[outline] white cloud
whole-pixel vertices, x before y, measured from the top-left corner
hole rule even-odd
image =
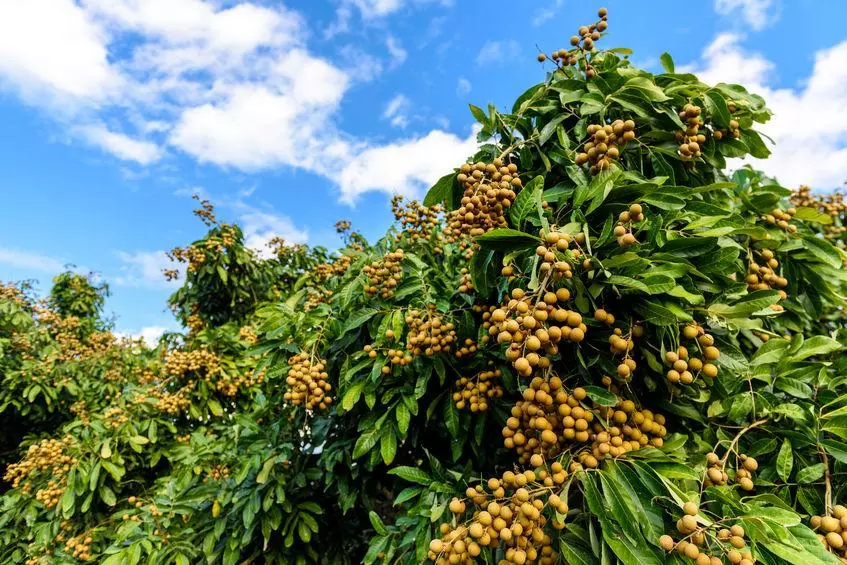
[[[172,262],[163,251],[143,251],[132,253],[120,251],[117,255],[123,264],[120,269],[121,274],[112,278],[117,285],[125,286],[161,288],[178,285],[180,281],[166,281],[162,273],[163,269],[177,269],[182,275],[184,271],[184,264]]]
[[[405,128],[409,122],[409,118],[407,114],[410,106],[410,101],[404,94],[397,94],[387,104],[382,116],[385,119],[389,120],[392,126],[401,128]]]
[[[363,19],[371,19],[383,17],[400,9],[403,4],[402,0],[349,0],[351,4],[357,7],[361,14]]]
[[[133,139],[123,134],[113,132],[102,126],[89,126],[82,128],[82,133],[89,142],[111,153],[120,159],[135,162],[142,165],[147,165],[159,160],[163,154],[160,148],[154,143]]]
[[[51,273],[57,273],[64,270],[65,264],[61,261],[52,257],[36,253],[15,249],[0,247],[0,265],[5,265],[9,267]]]
[[[273,254],[267,245],[271,239],[278,236],[288,243],[304,243],[308,241],[308,233],[296,227],[293,221],[288,217],[271,212],[261,210],[240,202],[235,205],[243,211],[239,218],[245,238],[245,245],[249,248],[255,250],[261,257],[268,258]]]
[[[391,194],[397,193],[416,198],[446,172],[457,166],[476,150],[476,130],[464,139],[437,129],[422,137],[398,141],[386,146],[369,148],[359,153],[356,159],[348,164],[341,172],[337,181],[341,188],[343,201],[352,204],[360,194],[375,190]]]
[[[383,36],[389,59],[383,61],[350,44],[334,50],[331,59],[318,57],[307,49],[308,30],[300,14],[260,0],[6,0],[0,0],[0,84],[58,119],[56,123],[74,137],[143,168],[139,171],[122,166],[128,178],[142,178],[151,164],[158,163],[157,170],[167,167],[166,157],[180,152],[204,163],[251,172],[288,167],[321,175],[337,183],[344,179],[341,194],[387,189],[383,180],[372,184],[348,177],[357,164],[405,149],[411,143],[422,143],[438,154],[465,146],[463,140],[437,129],[414,140],[402,139],[381,146],[345,133],[337,126],[342,100],[354,82],[371,80],[406,59],[408,53],[393,35]],[[415,5],[439,0],[342,0],[337,13],[348,21],[350,10],[359,11],[364,19],[376,21],[410,4]],[[151,257],[127,253],[121,279],[124,284],[143,284]],[[502,42],[482,53],[506,56],[517,51],[516,42]],[[401,128],[410,117],[398,110],[388,119]],[[402,179],[417,182],[423,174],[413,171]],[[450,165],[463,160],[466,153],[451,154]],[[158,279],[158,265],[152,274]]]
[[[397,39],[393,36],[389,35],[386,41],[386,45],[391,58],[391,65],[393,69],[405,62],[408,54]]]
[[[482,47],[476,57],[476,64],[481,66],[490,63],[498,62],[501,63],[516,59],[520,56],[520,46],[516,40],[498,41],[492,41],[488,40]]]
[[[564,0],[555,0],[552,4],[538,9],[533,13],[532,25],[539,26],[545,23],[554,17],[558,11],[564,4]]]
[[[847,149],[843,141],[847,134],[847,41],[815,53],[815,61],[810,75],[799,88],[777,88],[770,85],[773,75],[774,64],[758,54],[745,51],[740,45],[741,37],[722,33],[704,52],[702,61],[686,68],[700,75],[702,81],[712,84],[719,82],[735,82],[764,97],[774,115],[770,121],[756,128],[775,140],[771,156],[765,160],[749,159],[751,164],[778,178],[781,183],[790,187],[806,184],[822,189],[836,189],[844,182],[847,169]],[[825,124],[825,135],[821,135],[821,129],[814,124]]]
[[[0,72],[8,85],[20,91],[26,100],[35,103],[46,102],[69,110],[74,106],[100,103],[115,93],[122,83],[119,73],[108,61],[107,36],[103,29],[92,21],[90,14],[70,0],[0,1]]]
[[[745,23],[755,30],[761,30],[778,19],[778,9],[774,0],[714,0],[714,6],[717,13],[723,15],[731,15],[739,12]]]
[[[470,81],[467,78],[461,77],[458,80],[456,90],[458,96],[462,97],[470,93],[472,86]]]

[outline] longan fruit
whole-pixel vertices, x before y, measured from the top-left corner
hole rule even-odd
[[[660,547],[666,551],[671,551],[674,546],[674,541],[672,537],[668,535],[664,535],[659,538],[659,543]]]
[[[683,510],[686,515],[695,516],[698,514],[699,510],[698,506],[694,503],[689,501],[683,505]]]

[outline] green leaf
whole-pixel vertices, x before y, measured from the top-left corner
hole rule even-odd
[[[647,99],[654,102],[662,102],[670,99],[669,98],[660,87],[647,78],[642,76],[638,76],[630,79],[623,86],[624,89],[636,89],[643,94],[644,94]]]
[[[585,386],[584,389],[591,400],[602,406],[616,406],[618,399],[614,394],[603,388],[595,386]]]
[[[380,450],[383,461],[386,465],[392,463],[396,455],[397,447],[397,437],[394,432],[393,426],[386,426],[382,435]]]
[[[389,534],[382,520],[377,513],[371,510],[368,515],[370,522],[377,534],[385,536]]]
[[[359,381],[352,384],[346,391],[342,400],[342,408],[346,411],[351,410],[360,397],[365,383],[365,381]]]
[[[778,291],[772,290],[759,290],[751,293],[741,299],[731,306],[724,304],[715,304],[709,307],[708,311],[714,315],[728,319],[749,317],[752,314],[760,311],[779,301],[781,297]]]
[[[538,175],[530,181],[527,184],[518,194],[513,204],[509,210],[510,221],[514,227],[520,228],[523,223],[537,208],[537,203],[540,202],[544,184],[544,176]]]
[[[797,472],[796,479],[799,484],[808,484],[819,480],[824,477],[825,467],[823,463],[818,463],[802,468]]]
[[[828,454],[841,463],[847,464],[847,444],[835,440],[827,439],[821,439],[820,443],[825,449]]]
[[[793,453],[791,444],[788,439],[784,439],[776,460],[776,468],[778,476],[785,482],[788,482],[793,466]]]
[[[788,341],[780,339],[770,339],[761,346],[756,352],[751,359],[751,366],[757,366],[777,363],[783,359],[790,344]]]
[[[449,207],[453,199],[454,188],[457,184],[457,175],[454,171],[440,178],[429,190],[424,197],[423,204],[426,206],[432,206],[439,203],[443,203]]]
[[[361,433],[354,447],[353,458],[358,458],[367,453],[376,445],[380,438],[379,430],[375,428],[371,428]]]
[[[562,113],[551,120],[543,127],[540,133],[538,142],[539,146],[544,145],[556,131],[559,124],[570,116],[566,113]]]
[[[265,484],[269,477],[271,471],[275,465],[276,459],[277,457],[273,456],[265,461],[259,473],[257,474],[256,481],[257,484]]]
[[[106,505],[110,506],[114,506],[116,503],[116,496],[113,490],[109,487],[105,485],[101,485],[99,490],[99,494],[101,499]]]
[[[458,410],[453,402],[451,397],[449,395],[444,397],[444,402],[443,415],[446,427],[450,433],[454,438],[459,436],[459,417]]]
[[[379,312],[378,310],[371,308],[364,308],[357,311],[345,321],[341,333],[342,335],[363,325]]]
[[[798,361],[806,359],[813,356],[824,355],[842,349],[842,345],[838,341],[826,336],[818,335],[810,338],[805,341],[799,351],[789,357],[788,361]]]
[[[675,69],[674,62],[670,54],[664,51],[660,57],[660,62],[663,68],[666,72],[671,74],[675,73]]]
[[[491,249],[510,250],[534,247],[540,244],[541,240],[537,237],[521,231],[507,228],[500,228],[474,238],[482,247]]]
[[[821,261],[836,269],[842,269],[842,260],[837,250],[829,243],[821,239],[814,237],[805,237],[803,241],[806,249]]]
[[[403,466],[397,466],[388,471],[388,474],[397,476],[407,481],[423,485],[428,487],[432,484],[433,480],[427,473],[415,467]]]
[[[484,111],[480,108],[472,104],[469,104],[470,111],[475,119],[481,124],[485,127],[489,125],[488,117]]]
[[[800,220],[814,222],[826,225],[830,225],[833,221],[832,216],[818,211],[817,209],[808,207],[798,207],[793,217],[796,220]]]

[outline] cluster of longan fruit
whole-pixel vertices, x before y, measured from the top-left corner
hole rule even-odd
[[[103,416],[104,422],[107,427],[118,428],[129,421],[129,418],[121,407],[114,406],[106,409]]]
[[[248,326],[244,326],[239,329],[239,338],[247,342],[252,345],[258,344],[258,337],[255,331],[252,327]]]
[[[396,365],[403,366],[412,364],[414,359],[411,354],[401,349],[388,348],[386,352],[386,358],[389,364],[382,367],[381,372],[386,375],[391,373],[392,367]],[[378,354],[377,350],[371,344],[366,344],[363,349],[368,355],[372,359],[376,358]],[[386,338],[394,340],[395,334],[393,330],[386,330]]]
[[[289,358],[289,369],[286,380],[289,390],[284,393],[284,400],[295,405],[305,404],[306,408],[311,409],[315,407],[324,410],[333,403],[333,399],[328,393],[333,389],[328,381],[329,374],[325,371],[326,366],[325,361],[318,359],[313,359],[308,353],[302,352]]]
[[[810,526],[817,531],[817,536],[826,549],[836,555],[842,564],[847,563],[847,507],[840,505],[832,506],[831,513],[821,516],[811,516]]]
[[[454,241],[464,236],[476,237],[491,230],[508,226],[505,212],[513,203],[522,184],[518,174],[518,168],[514,163],[506,164],[498,157],[491,163],[476,162],[472,164],[466,163],[461,166],[457,178],[463,189],[463,194],[460,207],[448,213],[446,234]]]
[[[185,351],[178,350],[170,353],[167,358],[163,368],[163,373],[168,376],[182,376],[188,373],[201,373],[206,379],[219,373],[221,369],[220,362],[215,354],[205,349],[197,349],[199,350]]]
[[[487,481],[488,493],[482,484],[468,488],[466,495],[475,507],[471,518],[466,522],[451,526],[445,523],[440,526],[441,537],[430,542],[428,557],[437,564],[472,563],[484,547],[497,548],[502,545],[504,559],[500,561],[501,565],[522,565],[526,563],[538,563],[546,565],[556,563],[558,557],[552,547],[552,538],[543,530],[548,520],[543,511],[548,508],[557,513],[557,518],[568,511],[567,503],[549,488],[544,488],[536,482],[541,476],[530,469],[521,473],[507,471],[499,478],[492,478]],[[464,501],[454,498],[447,507],[455,517],[454,522],[468,510]]]
[[[638,243],[635,235],[632,231],[633,223],[642,221],[644,219],[643,208],[639,203],[634,203],[629,206],[629,209],[624,211],[619,214],[618,222],[614,229],[613,233],[617,240],[618,244],[622,247],[629,247]]]
[[[204,249],[194,246],[187,246],[185,247],[177,247],[173,249],[166,254],[170,260],[188,264],[187,270],[189,273],[197,271],[206,262],[206,253]],[[170,280],[168,270],[164,270],[166,279]]]
[[[308,288],[306,292],[306,299],[304,303],[304,311],[310,311],[316,308],[321,304],[327,303],[334,293],[331,290],[322,288]]]
[[[352,226],[352,222],[349,220],[338,220],[334,225],[336,232],[340,234],[346,232],[350,230]]]
[[[460,279],[459,284],[458,291],[462,293],[466,293],[473,292],[475,288],[473,284],[472,278],[469,269],[463,267],[460,271]]]
[[[228,466],[221,464],[219,464],[212,467],[209,471],[207,475],[207,479],[218,481],[225,480],[229,478],[230,474],[230,470]]]
[[[403,232],[397,236],[398,242],[402,237],[403,233],[408,234],[412,242],[417,242],[422,239],[429,239],[440,223],[440,216],[443,211],[443,207],[440,203],[432,206],[425,206],[415,199],[405,204],[402,195],[395,195],[391,202],[392,211],[396,220],[400,223]]]
[[[587,163],[591,165],[590,174],[597,174],[601,171],[609,168],[613,162],[619,159],[622,150],[626,144],[636,138],[634,121],[630,119],[624,120],[618,119],[609,124],[592,124],[587,127],[587,132],[590,138],[583,146],[582,152],[576,154],[574,163],[579,166]]]
[[[688,347],[680,346],[674,351],[667,351],[664,358],[665,362],[671,368],[666,372],[666,377],[670,383],[688,385],[692,383],[701,374],[709,378],[715,378],[719,371],[718,366],[714,363],[720,356],[720,350],[714,345],[715,341],[713,336],[705,332],[704,328],[697,323],[687,324],[683,329],[681,337],[692,343],[694,354],[690,352]]]
[[[725,559],[733,565],[754,565],[756,560],[747,548],[745,539],[746,533],[741,525],[735,524],[728,528],[713,524],[708,526],[699,522],[696,517],[699,512],[698,506],[692,502],[686,502],[683,507],[684,515],[676,522],[677,530],[682,539],[677,541],[670,535],[662,535],[658,541],[661,548],[668,552],[675,551],[693,561],[695,565],[723,565]]]
[[[741,464],[736,468],[735,479],[736,483],[745,491],[751,491],[755,488],[752,479],[752,473],[758,469],[758,464],[757,460],[745,454],[740,454],[736,460]]]
[[[241,390],[249,388],[263,383],[265,378],[265,372],[248,369],[244,372],[233,376],[223,372],[215,382],[215,389],[226,397],[233,397]]]
[[[545,244],[536,247],[536,255],[540,258],[539,272],[544,275],[551,274],[554,280],[573,277],[573,269],[565,253],[569,248],[572,242],[584,243],[584,234],[580,233],[575,236],[565,232],[558,231],[554,228],[547,232],[541,230],[540,235]],[[581,250],[574,249],[569,252],[571,257],[575,259],[581,256]],[[513,268],[508,266],[503,269],[510,269],[509,273],[513,275]]]
[[[680,156],[685,159],[694,159],[699,158],[702,154],[702,147],[706,140],[706,136],[698,131],[703,124],[701,116],[702,109],[698,106],[689,103],[684,105],[679,114],[680,119],[685,122],[686,129],[683,131],[677,131],[675,135],[676,139],[679,144],[678,151]]]
[[[634,346],[633,338],[635,333],[634,329],[625,337],[623,337],[623,331],[619,328],[614,328],[612,333],[609,338],[610,352],[614,355],[624,355],[624,357],[618,365],[616,369],[616,374],[619,379],[623,381],[629,381],[633,372],[637,369],[637,364],[634,359],[629,356]],[[614,316],[601,309],[595,312],[595,320],[604,322],[608,324],[614,323]]]
[[[164,389],[159,387],[151,389],[149,393],[155,400],[154,409],[170,415],[177,415],[188,409],[190,405],[189,395],[195,386],[192,380],[187,385],[172,393]]]
[[[370,296],[375,296],[378,292],[383,299],[388,299],[392,297],[399,282],[402,275],[402,267],[401,263],[405,255],[403,248],[399,248],[395,251],[389,252],[384,256],[382,260],[376,261],[364,267],[363,271],[368,278],[368,283],[365,287],[365,293]]]
[[[197,314],[190,314],[186,320],[186,326],[190,332],[195,333],[200,332],[204,327],[204,323],[201,317]]]
[[[774,225],[786,232],[791,233],[795,233],[798,229],[796,225],[789,223],[796,213],[796,209],[792,207],[785,210],[784,211],[778,208],[773,209],[770,214],[766,214],[763,218],[768,224]]]
[[[503,371],[499,369],[482,371],[474,377],[459,377],[455,383],[455,391],[452,396],[454,403],[458,409],[468,408],[472,413],[488,411],[489,399],[502,397],[505,389],[498,383]]]
[[[51,439],[46,439],[34,444],[30,445],[25,456],[20,462],[9,465],[4,475],[4,480],[12,483],[13,488],[20,488],[25,493],[29,493],[33,487],[31,481],[39,475],[49,476],[50,480],[45,488],[37,490],[35,497],[49,508],[56,506],[64,493],[64,488],[67,482],[67,474],[78,460],[69,454],[74,445],[74,439],[69,436],[64,436],[61,440]]]
[[[566,288],[559,288],[556,292],[548,291],[542,294],[528,294],[523,289],[517,288],[512,291],[510,300],[504,305],[494,310],[486,321],[489,335],[497,338],[497,343],[509,345],[505,355],[509,359],[520,376],[529,377],[536,367],[543,370],[551,366],[549,357],[559,352],[558,344],[563,340],[578,343],[584,340],[587,328],[578,312],[559,307],[557,304],[567,302],[570,298],[570,291]]]
[[[787,294],[783,289],[787,287],[789,282],[786,278],[777,274],[776,271],[779,267],[779,262],[776,258],[772,249],[763,249],[758,252],[758,258],[751,258],[748,264],[748,273],[746,279],[749,291],[777,289],[783,299],[787,298]]]
[[[593,51],[595,47],[595,42],[601,38],[601,33],[607,29],[608,11],[606,8],[599,8],[598,13],[599,21],[593,24],[586,26],[582,26],[578,29],[577,34],[570,38],[570,43],[574,50],[562,49],[554,51],[551,55],[552,60],[561,66],[576,65],[579,60],[578,54]],[[586,63],[585,73],[588,78],[595,76],[596,71],[590,64]],[[544,62],[547,58],[547,54],[541,53],[537,57],[538,62]]]
[[[74,557],[84,561],[91,559],[90,548],[91,543],[93,543],[93,538],[89,535],[79,535],[68,539],[64,545],[64,549]]]
[[[798,188],[790,197],[791,203],[798,207],[807,207],[830,216],[834,221],[829,224],[823,225],[824,238],[829,239],[833,239],[838,238],[847,231],[847,226],[841,225],[841,221],[837,221],[847,210],[847,203],[844,202],[844,196],[841,192],[836,192],[828,194],[812,194],[810,187],[803,185]]]
[[[416,309],[410,310],[406,313],[405,322],[408,328],[406,343],[406,350],[415,356],[431,356],[440,352],[449,352],[457,339],[455,325],[437,312],[435,304],[429,304],[424,311]]]
[[[461,359],[464,357],[475,354],[478,350],[478,345],[470,338],[466,338],[461,346],[457,347],[454,355],[457,359]]]
[[[201,219],[202,222],[208,226],[211,226],[217,224],[217,220],[214,213],[214,205],[207,199],[203,199],[197,194],[192,195],[192,199],[198,201],[200,208],[193,210],[193,214],[197,217]]]
[[[318,282],[323,282],[329,279],[330,277],[344,274],[349,268],[352,262],[353,257],[349,255],[340,255],[332,261],[328,263],[322,263],[316,266],[314,272],[314,276]]]
[[[638,411],[633,401],[620,398],[616,407],[586,408],[582,403],[586,398],[586,391],[579,387],[568,393],[559,377],[554,376],[547,379],[536,377],[523,392],[523,398],[514,406],[502,432],[505,447],[517,450],[520,463],[540,466],[546,458],[555,457],[574,444],[590,444],[589,448],[578,453],[578,463],[585,467],[594,468],[607,456],[618,457],[630,451],[649,445],[661,447],[666,430],[664,426],[664,416],[646,410]]]

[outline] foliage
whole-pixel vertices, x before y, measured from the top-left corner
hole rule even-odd
[[[187,264],[184,284],[170,300],[189,332],[168,337],[153,349],[80,324],[103,310],[90,290],[57,278],[59,299],[42,305],[13,286],[0,291],[0,417],[5,429],[23,429],[28,435],[3,444],[8,489],[0,498],[0,561],[12,563],[311,563],[461,563],[837,563],[843,558],[847,415],[844,345],[844,212],[841,198],[788,189],[749,167],[726,173],[727,159],[768,156],[757,127],[771,116],[761,98],[734,84],[706,85],[690,74],[676,73],[670,55],[661,57],[666,72],[656,75],[632,67],[625,49],[596,50],[607,21],[602,18],[552,55],[553,71],[517,99],[510,113],[471,107],[481,127],[479,153],[435,184],[422,203],[393,202],[397,224],[373,246],[338,222],[346,244],[338,253],[281,244],[269,259],[247,249],[239,227],[218,222],[208,202],[197,212],[210,228],[206,236],[172,254]]]

